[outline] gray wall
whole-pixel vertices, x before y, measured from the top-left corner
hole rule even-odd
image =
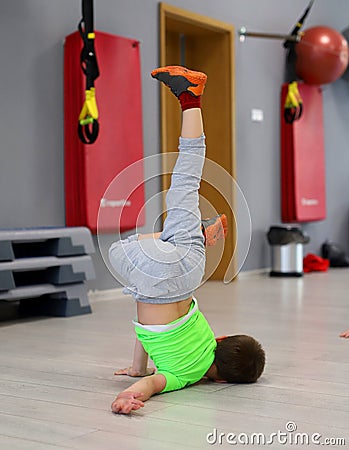
[[[0,118],[0,227],[64,226],[63,124],[63,46],[64,36],[74,31],[80,16],[80,0],[0,0],[0,49],[2,58],[0,92],[1,103]],[[283,79],[285,52],[280,41],[276,41],[250,38],[243,45],[236,40],[236,112],[237,176],[250,208],[253,228],[251,248],[243,270],[255,269],[269,266],[269,253],[264,234],[271,224],[280,223],[279,142],[279,91]],[[328,215],[325,221],[305,225],[304,229],[311,235],[312,241],[305,250],[318,253],[322,242],[329,238],[341,243],[349,252],[349,175],[348,123],[349,111],[349,83],[341,79],[324,88],[326,163]],[[158,63],[158,2],[154,0],[95,0],[96,29],[140,40],[141,44],[145,156],[158,154],[160,141],[159,104],[159,89],[148,74]],[[174,5],[233,24],[238,29],[243,25],[254,31],[288,32],[306,7],[308,0],[176,0],[172,0]],[[345,0],[316,0],[305,27],[323,24],[341,31],[349,26],[349,3]],[[90,287],[98,289],[112,288],[115,284],[97,253],[95,260],[98,278]],[[160,205],[147,208],[147,225],[143,231],[150,231],[160,209]],[[264,123],[251,123],[250,114],[253,107],[264,109]],[[146,186],[147,199],[151,197],[160,189],[160,183],[156,180]],[[147,164],[146,177],[160,168]]]

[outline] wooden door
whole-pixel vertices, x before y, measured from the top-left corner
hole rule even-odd
[[[235,176],[234,89],[234,28],[228,24],[165,4],[160,2],[160,65],[184,65],[189,68],[205,72],[209,76],[202,102],[203,114],[207,148],[207,157],[213,163],[206,163],[200,190],[200,206],[203,217],[210,217],[223,212],[227,215],[229,224],[229,234],[225,243],[208,249],[207,256],[206,278],[222,280],[229,265],[229,273],[236,269],[236,233],[234,215],[234,190],[232,180]],[[167,152],[176,152],[180,133],[180,109],[178,101],[163,85],[161,91],[161,120],[163,167],[163,190],[165,195],[170,183],[170,176],[175,160],[175,155]]]

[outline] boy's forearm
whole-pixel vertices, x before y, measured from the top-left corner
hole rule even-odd
[[[138,381],[127,389],[118,394],[111,406],[112,411],[116,413],[129,414],[133,410],[137,410],[145,405],[143,402],[149,399],[153,395],[162,391],[166,385],[166,379],[164,375],[160,374],[156,374]]]
[[[161,392],[165,388],[166,384],[166,380],[164,376],[165,375],[158,374],[143,378],[132,385],[128,388],[123,391],[124,392],[142,393],[142,396],[138,397],[140,401],[145,401],[155,394]],[[121,393],[118,395],[122,395],[122,391]]]
[[[117,375],[127,375],[133,377],[143,377],[151,375],[155,373],[155,367],[147,368],[148,359],[148,355],[145,351],[141,342],[136,338],[132,366],[117,370],[114,374]]]
[[[132,370],[138,373],[146,373],[147,369],[148,359],[148,355],[145,351],[141,342],[136,338],[136,342],[135,343],[133,361],[132,366]]]

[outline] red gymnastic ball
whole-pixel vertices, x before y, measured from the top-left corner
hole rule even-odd
[[[324,26],[316,26],[304,31],[301,38],[300,42],[295,45],[297,57],[296,62],[296,72],[298,77],[302,79],[305,83],[318,85],[330,83],[340,78],[345,71],[348,65],[349,54],[347,41],[343,35],[334,29]]]

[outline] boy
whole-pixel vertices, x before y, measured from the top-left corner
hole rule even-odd
[[[114,268],[125,280],[128,286],[124,292],[132,295],[137,300],[137,319],[134,323],[137,337],[132,367],[116,372],[117,375],[139,376],[144,377],[118,395],[111,406],[113,412],[127,414],[144,406],[144,402],[155,394],[179,389],[197,382],[204,376],[214,381],[251,383],[258,379],[264,369],[265,355],[261,345],[251,337],[242,335],[215,339],[212,331],[199,309],[193,293],[200,284],[204,274],[205,260],[204,234],[202,233],[198,194],[205,157],[205,140],[200,105],[203,92],[207,78],[205,74],[177,66],[170,66],[153,70],[152,76],[167,85],[179,100],[182,110],[182,125],[178,158],[172,174],[171,185],[166,197],[167,215],[162,233],[151,235],[136,235],[112,244],[109,253],[110,261]],[[158,370],[147,369],[148,354]],[[219,220],[210,225],[215,229]]]

